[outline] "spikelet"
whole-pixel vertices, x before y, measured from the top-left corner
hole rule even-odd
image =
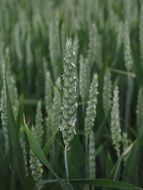
[[[143,67],[143,3],[141,0],[141,4],[140,17],[139,30],[139,34],[140,48],[140,55],[142,67]]]
[[[19,104],[18,99],[18,94],[17,90],[16,83],[15,79],[11,72],[10,61],[9,49],[7,47],[5,54],[5,59],[3,64],[7,63],[6,72],[6,78],[8,86],[9,93],[10,95],[10,99],[14,115],[15,119],[17,119],[18,107]],[[3,73],[3,82],[5,79],[5,77]]]
[[[124,54],[125,66],[127,70],[127,72],[131,72],[133,68],[133,60],[132,56],[130,40],[129,31],[129,25],[127,20],[126,19],[124,26]],[[127,89],[128,87],[126,98],[126,103],[125,110],[126,108],[125,115],[125,125],[126,131],[129,125],[130,119],[130,113],[131,101],[133,93],[133,89],[134,83],[133,79],[130,74],[129,76],[128,74],[128,82]]]
[[[41,190],[42,188],[42,182],[43,170],[41,162],[39,160],[34,154],[30,148],[30,161],[29,161],[31,173],[32,176],[34,181],[35,181],[36,188],[37,190]],[[36,128],[32,127],[32,133],[35,138],[37,138],[38,141],[37,134]]]
[[[52,89],[53,91],[52,87],[52,83],[50,73],[48,70],[45,74],[46,75],[45,78],[45,102],[46,118],[46,142],[48,138],[49,140],[49,136],[51,136],[52,130],[51,126],[50,128],[51,123],[52,107],[52,101],[53,103],[52,98]]]
[[[103,107],[105,115],[106,116],[108,116],[109,113],[111,108],[111,104],[112,92],[112,87],[111,74],[109,70],[107,70],[104,77],[104,81],[103,92]]]
[[[95,166],[96,168],[95,163],[95,144],[94,133],[92,130],[89,136],[89,178],[91,179],[95,179],[95,174],[96,170]]]
[[[41,185],[42,180],[42,176],[43,172],[42,165],[38,159],[33,153],[31,149],[30,151],[30,167],[32,175],[33,178],[36,184],[36,186],[37,190],[40,190],[42,187],[42,183]],[[37,106],[36,115],[36,119],[35,123],[36,121],[35,127],[32,127],[32,132],[33,136],[37,139],[38,143],[42,146],[43,138],[43,125],[42,127],[43,122],[42,113],[41,109],[42,109],[41,101],[39,101]]]
[[[141,87],[138,92],[137,101],[136,115],[137,119],[137,125],[140,129],[141,128],[143,127],[143,91]]]
[[[26,144],[24,136],[21,136],[20,141],[21,149],[22,149],[24,164],[25,172],[26,178],[28,175],[28,162],[27,155]]]
[[[0,107],[1,113],[1,118],[3,130],[5,141],[5,150],[6,152],[9,148],[9,142],[8,131],[7,124],[8,126],[7,109],[7,104],[6,89],[6,85],[5,76],[8,83],[8,88],[10,96],[10,100],[11,102],[14,115],[15,119],[16,119],[18,111],[18,98],[17,91],[14,78],[11,74],[10,70],[9,59],[8,61],[9,57],[8,52],[6,52],[6,55],[2,57],[1,63],[2,69],[2,81],[3,83],[1,93],[1,103]],[[7,60],[7,70],[5,70],[6,64],[6,58]]]
[[[76,113],[77,109],[77,86],[76,66],[75,63],[76,54],[75,54],[73,46],[72,41],[71,39],[67,39],[66,45],[66,49],[64,61],[64,67],[63,84],[63,88],[62,107],[62,122],[60,128],[60,129],[62,132],[63,138],[65,145],[65,147],[69,147],[70,143],[70,142],[73,138],[75,134]]]
[[[120,156],[120,152],[121,136],[120,120],[119,107],[119,93],[118,86],[116,86],[113,93],[112,109],[111,112],[111,136],[113,144],[116,150],[118,158]]]
[[[98,78],[97,74],[94,74],[92,83],[90,87],[90,91],[89,96],[88,104],[86,112],[85,125],[85,134],[88,135],[91,133],[92,129],[92,128],[94,125],[96,114],[97,97],[98,93]]]
[[[131,49],[130,39],[129,32],[129,25],[127,19],[124,24],[124,54],[125,66],[127,70],[128,71],[130,72],[132,70],[133,62],[132,54]]]
[[[3,130],[4,137],[5,141],[5,151],[8,151],[9,147],[9,143],[8,130],[7,126],[8,124],[7,108],[6,93],[6,85],[5,80],[3,80],[3,84],[1,92],[0,108],[1,114],[1,119]],[[3,74],[4,76],[4,73]]]
[[[51,79],[50,72],[48,71],[46,72],[45,81],[45,106],[46,112],[48,115],[51,110],[52,104],[52,90]]]
[[[85,104],[86,101],[89,93],[89,89],[88,91],[90,84],[90,72],[87,58],[84,58],[81,54],[80,59],[80,72],[79,81],[79,85],[80,95],[82,99],[82,103]]]
[[[35,131],[37,138],[38,141],[40,145],[42,145],[43,139],[43,123],[42,110],[42,106],[41,101],[39,101],[37,107],[36,114],[36,118]]]
[[[61,112],[61,102],[62,104],[61,99],[61,81],[59,77],[56,82],[56,84],[54,88],[54,96],[52,110],[51,123],[53,132],[52,133],[56,132],[59,127],[59,126],[61,122],[61,115],[62,117]]]

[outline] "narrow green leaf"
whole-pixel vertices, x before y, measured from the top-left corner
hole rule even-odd
[[[8,88],[7,81],[6,82],[6,91],[7,107],[8,125],[8,127],[9,143],[10,149],[11,163],[13,167],[13,170],[15,170],[16,178],[20,179],[21,185],[23,185],[24,173],[24,162],[22,154],[22,152],[19,139],[18,126],[17,126],[15,121],[14,116],[10,99]]]
[[[136,144],[136,141],[132,143],[121,155],[114,166],[110,174],[110,177],[114,175],[114,180],[118,179],[117,178],[117,176],[119,172],[121,164],[125,156],[130,153],[133,148]]]
[[[135,185],[128,183],[119,181],[115,181],[106,179],[97,179],[93,180],[87,179],[72,179],[69,181],[73,184],[86,184],[91,185],[96,187],[111,188],[117,189],[120,190],[141,190],[143,189]],[[54,183],[52,184],[59,182],[56,180],[46,180],[42,182],[44,183],[43,184]]]
[[[134,182],[139,182],[135,180],[137,179],[134,178],[136,169],[138,166],[139,160],[141,157],[143,150],[143,130],[141,127],[139,135],[136,141],[135,142],[134,146],[128,157],[126,165],[123,172],[123,180],[125,180],[129,182],[136,181]],[[131,174],[135,173],[134,174],[134,175]]]
[[[123,173],[123,179],[127,181],[132,181],[133,179],[132,180],[133,175],[132,174],[134,173],[137,166],[138,161],[140,156],[141,156],[141,148],[139,142],[139,140],[137,140],[135,145],[131,153],[130,154],[125,167]]]
[[[24,127],[29,141],[31,148],[33,152],[37,157],[49,170],[54,176],[55,177],[62,188],[64,190],[73,190],[73,186],[72,188],[71,184],[68,183],[63,181],[55,172],[52,168],[48,161],[47,160],[42,149],[41,148],[37,140],[33,136],[26,123],[24,119]]]

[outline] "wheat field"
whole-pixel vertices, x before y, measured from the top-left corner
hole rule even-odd
[[[143,168],[142,164],[143,158],[143,0],[40,0],[0,0],[0,190],[109,190],[142,190],[143,184]]]

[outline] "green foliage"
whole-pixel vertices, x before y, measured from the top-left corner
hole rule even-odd
[[[142,189],[143,177],[142,157],[143,153],[143,50],[143,1],[125,0],[116,1],[112,0],[41,0],[0,0],[0,7],[0,121],[0,190],[28,190],[35,189],[40,190],[53,189],[57,190],[110,189]]]

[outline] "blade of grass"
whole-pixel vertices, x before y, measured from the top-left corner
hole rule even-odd
[[[119,172],[121,164],[124,158],[132,149],[135,145],[136,141],[134,142],[123,152],[114,166],[114,167],[111,172],[109,176],[109,177],[114,176],[113,179],[116,180],[117,180],[117,176]]]
[[[77,183],[92,185],[96,187],[112,188],[120,190],[141,190],[143,189],[135,185],[125,182],[116,181],[105,179],[97,179],[93,180],[87,179],[70,179],[70,182],[73,184],[77,184]],[[46,180],[42,182],[44,183],[43,184],[54,183],[52,184],[57,183],[59,182],[56,180]]]
[[[62,180],[55,172],[52,168],[44,154],[44,153],[36,139],[33,136],[25,121],[25,118],[24,120],[24,127],[29,141],[31,148],[33,152],[37,157],[49,170],[54,176],[55,177],[62,188],[64,190],[73,190],[73,186],[72,188],[71,184],[67,183],[67,182]]]
[[[15,172],[16,178],[14,179],[19,179],[22,186],[23,186],[23,180],[25,175],[24,171],[24,162],[22,154],[22,150],[21,150],[19,138],[18,127],[16,124],[14,117],[14,116],[10,99],[8,88],[7,81],[6,82],[6,89],[7,107],[8,125],[8,132],[9,138],[10,152],[11,162],[13,170],[15,170]]]

